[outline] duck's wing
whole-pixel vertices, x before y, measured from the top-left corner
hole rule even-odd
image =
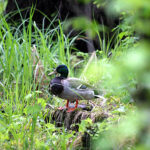
[[[69,99],[71,101],[75,101],[76,99],[80,100],[84,99],[85,100],[90,100],[96,98],[102,98],[98,95],[98,91],[91,85],[82,80],[75,78],[69,78],[61,80],[63,87],[63,92],[58,96],[64,99]]]
[[[63,87],[63,92],[58,96],[64,99],[67,99],[73,102],[73,101],[78,100],[87,100],[94,99],[95,97],[95,93],[93,89],[91,87],[93,86],[91,86],[85,82],[79,79],[75,78],[69,78],[61,80]]]
[[[64,83],[64,84],[68,84],[66,85],[70,87],[70,88],[79,89],[85,89],[89,88],[94,90],[95,88],[91,85],[82,80],[81,80],[77,78],[67,78]]]

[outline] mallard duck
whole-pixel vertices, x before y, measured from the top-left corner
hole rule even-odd
[[[67,100],[66,107],[68,109],[67,112],[70,112],[75,110],[78,106],[78,100],[90,100],[92,99],[102,97],[98,95],[96,95],[96,92],[92,86],[77,78],[68,78],[68,75],[69,71],[66,65],[59,65],[54,71],[47,75],[57,74],[58,72],[60,75],[60,76],[53,78],[50,82],[50,92],[55,95],[63,99],[65,99]],[[69,102],[74,102],[76,101],[75,107],[73,108],[69,108]],[[62,109],[61,107],[60,109]]]

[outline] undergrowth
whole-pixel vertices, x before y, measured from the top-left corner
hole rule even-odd
[[[129,84],[118,77],[125,73],[121,70],[117,71],[117,67],[118,63],[122,62],[122,56],[130,46],[131,38],[122,40],[123,34],[126,34],[122,31],[118,36],[118,41],[116,46],[113,50],[108,47],[111,45],[112,39],[110,39],[110,43],[106,46],[106,41],[99,36],[101,47],[101,51],[97,51],[95,59],[91,63],[87,63],[91,57],[80,52],[70,53],[74,46],[74,42],[78,36],[71,38],[63,33],[63,23],[55,19],[50,21],[50,25],[45,29],[43,20],[43,28],[40,29],[36,23],[32,19],[34,11],[31,10],[30,18],[21,21],[23,22],[17,26],[13,26],[6,21],[7,17],[4,16],[0,18],[0,123],[1,127],[0,132],[0,148],[5,149],[67,149],[69,140],[72,139],[72,144],[70,144],[70,149],[73,147],[73,142],[77,136],[74,131],[67,131],[64,127],[60,128],[56,128],[53,124],[49,123],[45,124],[44,120],[43,111],[47,103],[49,103],[55,106],[59,105],[63,101],[56,98],[53,99],[47,89],[43,95],[46,95],[42,98],[40,97],[41,91],[37,90],[37,84],[33,78],[35,67],[33,64],[33,58],[31,48],[35,45],[46,74],[51,71],[59,64],[66,64],[68,67],[70,72],[70,76],[80,76],[84,79],[103,91],[104,96],[109,99],[108,106],[111,106],[108,112],[111,117],[107,121],[97,124],[98,130],[93,138],[95,138],[104,131],[106,130],[109,124],[116,123],[122,114],[124,115],[128,109],[133,108],[129,103],[131,99],[127,88],[134,86],[136,82],[133,74],[131,74],[124,76],[126,82],[128,79]],[[84,132],[91,121],[87,120],[82,122],[80,126],[80,132]],[[112,51],[112,58],[108,58],[107,55],[110,50]],[[78,61],[78,56],[82,56],[84,58]],[[57,27],[53,24],[57,22]],[[80,74],[76,74],[79,70]],[[112,79],[115,75],[116,79]],[[49,82],[51,80],[47,77]]]

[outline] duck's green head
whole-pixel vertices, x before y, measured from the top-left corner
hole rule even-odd
[[[61,77],[67,78],[69,72],[67,66],[65,65],[61,65],[57,66],[57,67],[52,73],[48,74],[50,75],[59,73],[60,74],[60,78]]]

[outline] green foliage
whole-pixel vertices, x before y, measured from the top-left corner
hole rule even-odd
[[[78,0],[78,2],[85,4],[87,4],[91,2],[91,0]]]
[[[149,137],[145,140],[144,141],[145,137],[139,137],[142,136],[141,130],[145,129],[147,128],[149,124],[147,121],[147,117],[149,113],[150,112],[132,111],[134,112],[129,112],[126,116],[126,117],[119,120],[119,124],[109,124],[109,126],[107,130],[101,134],[100,133],[97,141],[96,143],[95,141],[94,148],[100,147],[103,149],[111,149],[112,147],[114,148],[121,147],[121,149],[126,149],[128,148],[133,149],[137,149],[141,147],[142,147],[145,149],[146,149],[150,146],[149,145],[147,142],[149,141]],[[133,146],[134,141],[136,138],[137,137],[138,137],[136,145]],[[143,141],[139,141],[142,140],[143,138]]]
[[[135,31],[138,31],[139,33],[150,34],[149,28],[148,28],[150,21],[149,23],[150,11],[150,4],[149,0],[142,0],[144,1],[136,0],[127,0],[129,1],[123,0],[112,0],[109,6],[108,10],[112,12],[110,13],[116,12],[115,10],[117,10],[117,13],[120,12],[125,12],[127,15],[127,19],[130,24],[131,24]]]
[[[83,133],[88,130],[87,129],[87,128],[93,125],[92,120],[89,118],[85,119],[87,120],[82,120],[81,124],[79,124],[79,132]]]
[[[149,140],[150,140],[149,135],[149,124],[148,120],[149,110],[149,95],[150,91],[149,84],[150,86],[149,78],[149,74],[150,70],[149,65],[149,42],[147,39],[149,39],[149,32],[148,28],[149,24],[149,1],[145,0],[146,1],[131,1],[113,0],[109,3],[108,12],[112,13],[117,12],[122,13],[123,20],[122,24],[118,26],[121,30],[121,33],[119,33],[119,38],[122,39],[112,56],[111,63],[114,68],[110,74],[113,75],[113,81],[117,87],[115,76],[114,72],[118,74],[117,78],[120,84],[124,88],[119,91],[123,94],[126,87],[129,91],[137,85],[140,89],[144,88],[147,91],[142,93],[141,97],[135,97],[135,100],[143,101],[137,111],[128,109],[130,110],[130,113],[127,113],[125,118],[121,117],[118,121],[119,123],[110,126],[109,130],[102,134],[99,134],[100,136],[97,142],[94,147],[94,150],[101,146],[101,149],[144,149],[150,149]],[[127,99],[132,96],[131,93],[126,91],[126,92]],[[146,102],[146,107],[142,107],[142,103]],[[144,35],[144,37],[141,41],[139,37]],[[115,113],[117,112],[117,108],[114,112]]]
[[[92,21],[85,17],[79,16],[81,17],[76,17],[69,20],[67,20],[67,22],[65,24],[65,29],[72,25],[74,29],[78,30],[82,32],[84,31],[87,32],[88,37],[93,38],[96,36],[97,32],[102,31],[104,27],[100,25],[95,21]]]
[[[7,0],[1,0],[0,3],[0,16],[2,14],[5,9],[7,5]]]
[[[149,0],[113,0],[109,1],[93,0],[97,7],[106,6],[108,12],[114,14],[119,13],[122,20],[118,26],[111,31],[115,34],[110,38],[106,36],[107,28],[98,24],[96,21],[91,21],[84,17],[74,18],[63,23],[55,19],[50,21],[50,24],[45,30],[43,21],[42,29],[39,29],[36,23],[32,21],[35,7],[31,9],[30,17],[25,20],[22,18],[22,24],[15,23],[14,25],[7,23],[7,17],[3,15],[0,19],[0,127],[0,148],[5,149],[67,149],[68,143],[71,139],[73,143],[77,136],[76,132],[68,131],[64,128],[56,128],[53,124],[49,123],[45,124],[43,113],[47,102],[56,106],[63,101],[55,98],[50,100],[51,96],[48,92],[47,87],[45,93],[36,90],[38,86],[33,78],[35,67],[33,64],[33,58],[31,50],[32,45],[35,44],[41,61],[46,72],[52,71],[58,64],[66,64],[70,72],[70,76],[74,76],[74,71],[76,76],[79,76],[94,85],[107,99],[106,106],[101,109],[108,114],[108,118],[94,124],[91,119],[82,120],[81,124],[79,124],[79,132],[83,133],[88,132],[93,140],[93,149],[121,149],[150,149],[149,124],[149,111],[145,109],[137,110],[131,102],[133,101],[131,91],[136,89],[137,85],[146,88],[149,92],[150,86],[150,65],[149,41],[147,40],[150,34],[149,28],[150,24],[149,20],[150,4]],[[63,29],[71,25],[82,32],[86,31],[87,35],[91,38],[98,36],[101,49],[96,51],[96,55],[92,61],[89,55],[77,51],[73,45],[78,36],[71,38],[65,35]],[[40,94],[48,95],[47,98],[40,98]],[[116,39],[114,47],[111,46],[115,38]],[[70,53],[72,49],[76,50],[74,54]],[[112,56],[108,58],[109,52],[112,52]],[[89,0],[84,0],[83,3],[89,3]],[[140,38],[141,34],[145,36],[142,40]],[[104,36],[99,35],[100,30]],[[94,134],[90,132],[91,126]],[[59,26],[53,26],[57,22]],[[72,150],[72,144],[68,147]],[[77,75],[76,72],[81,72]]]

